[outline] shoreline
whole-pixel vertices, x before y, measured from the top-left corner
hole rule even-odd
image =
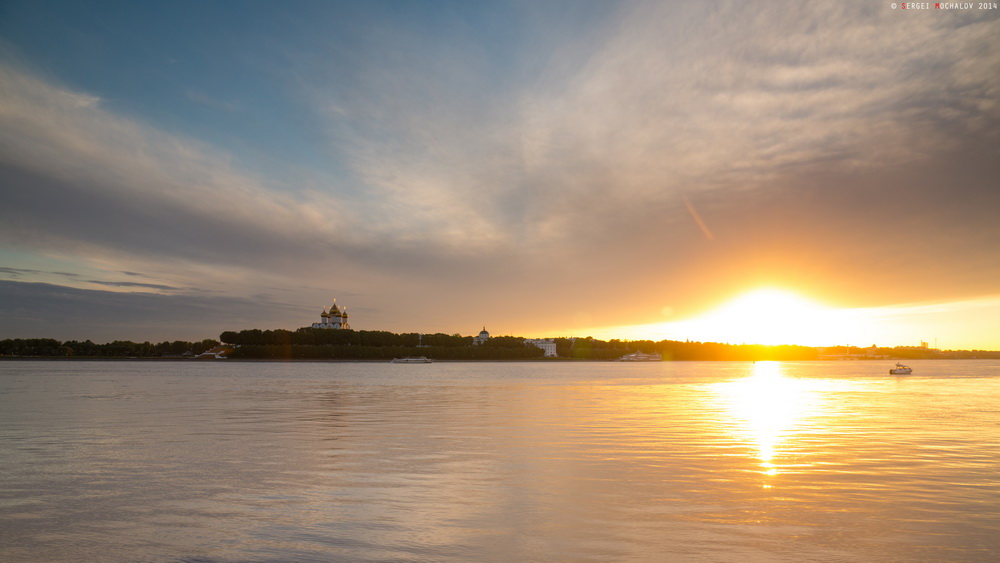
[[[594,362],[636,364],[689,362],[819,362],[842,363],[865,362],[915,361],[964,360],[989,360],[998,358],[984,357],[951,357],[917,358],[891,357],[887,358],[842,359],[805,359],[783,360],[757,359],[689,359],[642,361],[623,361],[616,359],[558,358],[485,359],[432,359],[432,363],[592,363]],[[46,356],[0,356],[0,361],[49,361],[68,362],[77,361],[88,362],[92,361],[174,362],[211,363],[219,362],[228,363],[392,363],[392,359],[334,358],[323,359],[311,358],[202,358],[178,357],[74,357]]]

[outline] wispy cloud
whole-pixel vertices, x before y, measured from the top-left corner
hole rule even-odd
[[[266,299],[261,296],[246,298],[232,296],[184,294],[168,295],[146,292],[117,292],[82,289],[39,283],[0,281],[0,333],[6,337],[47,337],[61,339],[79,338],[81,333],[98,342],[119,339],[145,340],[151,333],[162,339],[191,339],[216,338],[224,330],[237,330],[250,326],[278,326],[288,317],[301,317],[303,327],[309,318],[301,305]],[[159,325],[154,331],[150,325]]]
[[[145,289],[151,289],[165,291],[176,291],[178,288],[172,286],[159,284],[153,284],[137,282],[109,281],[105,280],[87,280],[88,283],[111,287]]]
[[[78,278],[80,274],[69,272],[55,272],[33,269],[0,267],[0,273],[8,275],[14,278],[20,278],[26,276],[43,274],[59,276],[69,278]]]
[[[233,168],[230,155],[190,139],[169,135],[90,105],[77,104],[78,96],[7,67],[0,70],[4,82],[0,163],[5,168],[7,205],[2,229],[6,238],[38,237],[39,243],[66,248],[115,248],[129,252],[238,263],[294,251],[296,246],[314,249],[320,240],[342,240],[341,231],[350,232],[348,216],[329,221],[315,210],[320,206],[334,207],[337,201],[330,195],[293,196],[272,190],[264,181]]]
[[[496,81],[490,58],[469,38],[457,45],[423,37],[420,54],[396,55],[411,38],[395,32],[376,39],[350,89],[333,100],[317,95],[317,109],[328,117],[333,137],[350,152],[355,173],[370,187],[410,212],[390,215],[402,232],[478,236],[477,242],[508,240],[512,237],[559,242],[582,236],[616,215],[606,209],[628,209],[630,200],[643,200],[643,208],[684,208],[681,192],[762,188],[815,165],[872,169],[931,155],[961,143],[970,132],[999,120],[1000,108],[982,95],[1000,87],[996,74],[996,19],[989,16],[950,21],[904,20],[891,10],[856,4],[773,6],[722,3],[701,7],[665,3],[628,3],[603,34],[587,43],[560,36],[552,42],[573,44],[573,50],[531,50],[542,42],[529,42],[518,68],[544,71],[512,82]],[[928,61],[919,44],[946,44]],[[331,91],[320,77],[314,86],[319,94]],[[538,57],[551,59],[546,66],[527,62]]]
[[[202,105],[231,112],[242,109],[242,103],[238,100],[219,100],[199,91],[189,89],[184,92],[185,98]]]

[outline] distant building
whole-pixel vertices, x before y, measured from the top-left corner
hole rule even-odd
[[[351,329],[348,320],[349,316],[345,308],[339,308],[336,303],[336,298],[328,311],[324,308],[322,313],[320,322],[311,324],[311,328],[330,329]]]
[[[556,343],[554,339],[527,339],[523,342],[537,347],[544,351],[543,357],[557,357],[556,347]]]
[[[482,331],[479,334],[479,335],[473,338],[473,345],[479,345],[484,344],[490,338],[490,334],[486,331],[485,326]]]

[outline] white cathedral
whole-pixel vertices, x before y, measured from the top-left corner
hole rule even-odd
[[[328,313],[325,307],[322,313],[320,322],[311,324],[311,328],[330,329],[351,329],[348,320],[349,316],[345,307],[339,309],[336,303],[336,298],[330,308]]]

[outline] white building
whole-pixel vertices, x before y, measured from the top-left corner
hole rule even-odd
[[[335,298],[328,313],[325,307],[322,313],[320,322],[311,324],[311,328],[332,329],[351,329],[348,320],[349,316],[345,308],[338,308]]]
[[[485,326],[481,332],[480,332],[478,336],[473,338],[473,345],[479,345],[483,344],[490,338],[490,334],[486,331]]]
[[[544,350],[543,357],[557,357],[556,344],[554,339],[526,339],[523,343],[533,345]]]

